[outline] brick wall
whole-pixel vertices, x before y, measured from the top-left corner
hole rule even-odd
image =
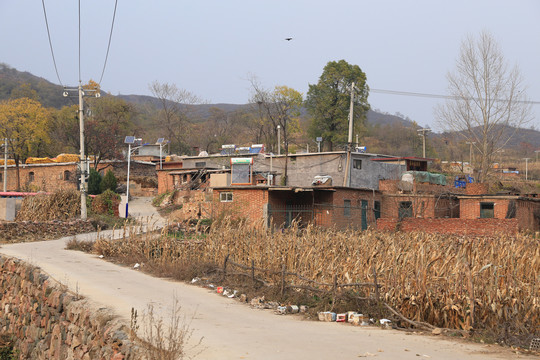
[[[13,335],[16,339],[16,348],[19,352],[19,359],[81,359],[85,360],[102,359],[109,360],[134,359],[143,354],[137,354],[138,348],[129,341],[129,330],[125,324],[105,308],[100,308],[70,292],[56,283],[39,269],[28,265],[23,262],[5,257],[0,257],[0,281],[3,293],[0,302],[0,327],[3,332]]]
[[[228,215],[239,218],[247,218],[254,222],[258,222],[264,218],[264,212],[263,205],[268,203],[268,190],[255,188],[253,189],[236,189],[224,190],[214,189],[213,193],[214,211],[217,217],[221,215]],[[220,193],[224,193],[233,193],[233,198],[231,202],[220,202]]]
[[[362,223],[362,200],[367,201],[367,211],[366,209],[367,226],[376,226],[374,208],[374,202],[377,201],[382,205],[382,195],[377,191],[365,190],[365,191],[342,188],[338,188],[336,192],[333,193],[332,205],[334,206],[334,210],[332,218],[332,222],[329,226],[335,225],[340,227],[353,226],[360,227]],[[349,217],[344,215],[344,208],[345,200],[351,200],[351,209]],[[324,208],[323,210],[323,217],[324,215]]]
[[[31,165],[25,165],[21,164],[19,168],[20,184],[22,190],[35,192],[42,191],[53,192],[62,189],[77,189],[77,180],[76,175],[77,167],[77,163],[66,163],[64,164],[57,164],[51,165],[47,164]],[[15,166],[9,166],[7,173],[7,191],[13,191],[17,190],[17,171]]]
[[[476,219],[480,218],[480,203],[494,203],[494,218],[499,219],[505,219],[507,214],[510,201],[509,199],[491,198],[485,197],[487,198],[460,199],[460,218],[465,219]]]
[[[518,200],[516,203],[516,217],[518,221],[519,229],[522,230],[540,231],[540,201]]]
[[[395,219],[386,219],[382,218],[377,220],[377,229],[382,230],[393,231],[398,230],[406,232],[421,231],[448,234],[471,235],[495,235],[503,233],[508,234],[514,234],[518,232],[518,219],[461,219],[457,218],[439,219],[406,218],[399,222]]]
[[[488,184],[484,183],[467,183],[466,186],[466,194],[471,195],[480,195],[487,194],[488,192]]]

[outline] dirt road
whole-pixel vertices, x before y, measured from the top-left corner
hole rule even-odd
[[[365,357],[379,359],[532,359],[528,356],[517,355],[497,346],[472,344],[440,337],[413,335],[393,330],[382,330],[375,327],[355,327],[343,324],[306,321],[298,316],[279,316],[268,310],[256,310],[234,300],[215,294],[204,288],[151,277],[130,267],[118,266],[91,255],[76,251],[63,250],[68,238],[53,241],[2,245],[0,253],[18,258],[40,267],[54,278],[75,291],[103,306],[110,307],[129,322],[131,307],[142,313],[150,302],[163,314],[168,314],[174,297],[178,298],[183,312],[189,317],[195,313],[191,326],[194,331],[193,342],[203,337],[204,350],[197,359],[353,359]],[[131,214],[153,215],[155,220],[162,221],[152,209],[148,199],[136,199],[130,202]],[[85,234],[77,237],[89,239],[97,234]]]

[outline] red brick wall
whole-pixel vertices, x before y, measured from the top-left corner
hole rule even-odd
[[[518,221],[518,225],[520,230],[540,231],[540,202],[535,201],[518,200],[516,203],[516,217]]]
[[[76,179],[77,164],[73,163],[69,163],[67,164],[46,166],[42,165],[35,166],[27,165],[20,165],[20,182],[21,190],[30,191],[42,191],[51,192],[62,189],[77,189],[77,177]],[[16,178],[17,174],[15,166],[8,168],[7,177],[7,191],[13,191],[17,189],[17,185]],[[65,179],[65,171],[69,171],[70,175],[68,180]],[[30,173],[34,172],[34,180],[31,182]],[[3,178],[3,168],[0,168],[0,170]]]
[[[480,195],[487,194],[488,192],[488,184],[484,183],[469,183],[467,184],[466,185],[466,194],[471,195]]]
[[[254,189],[238,189],[224,190],[214,189],[213,194],[213,198],[215,213],[215,217],[217,217],[221,214],[226,214],[238,218],[247,218],[254,222],[258,222],[262,219],[264,214],[262,206],[268,202],[268,191],[265,189]],[[233,202],[220,202],[220,192],[233,192]]]
[[[506,199],[490,198],[477,198],[473,199],[460,199],[460,218],[465,219],[476,219],[480,218],[480,203],[485,202],[489,203],[490,202],[494,203],[494,218],[499,219],[505,219],[506,217],[510,200]]]
[[[374,227],[376,226],[375,220],[374,207],[374,202],[378,201],[382,204],[382,195],[378,192],[374,192],[369,190],[363,191],[339,188],[333,194],[332,204],[334,207],[332,217],[332,224],[328,225],[335,225],[339,227],[352,226],[361,227],[361,222],[362,212],[361,208],[363,200],[367,201],[367,225]],[[351,200],[351,209],[350,216],[344,216],[344,200]],[[322,216],[326,215],[324,208],[323,210]]]
[[[518,219],[461,219],[457,218],[441,219],[431,219],[409,218],[403,219],[400,224],[396,219],[384,219],[382,218],[377,221],[377,228],[380,230],[386,230],[391,231],[398,230],[406,232],[420,231],[449,234],[472,235],[494,235],[503,233],[508,234],[515,234],[518,230]]]

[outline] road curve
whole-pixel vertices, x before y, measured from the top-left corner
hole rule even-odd
[[[268,310],[257,310],[233,300],[216,294],[207,289],[183,283],[154,278],[132,268],[115,265],[93,255],[64,249],[66,241],[74,237],[67,237],[60,240],[4,245],[0,248],[0,253],[21,259],[41,268],[55,279],[101,306],[109,307],[128,322],[132,307],[142,313],[146,310],[147,304],[152,303],[157,311],[164,316],[169,313],[174,298],[178,299],[184,313],[189,317],[194,316],[191,325],[194,332],[191,342],[197,342],[202,336],[204,350],[196,359],[354,359],[368,357],[376,359],[532,359],[493,345],[473,344],[441,337],[416,335],[394,330],[384,330],[374,327],[356,327],[345,324],[307,321],[298,316],[279,316]],[[160,223],[164,222],[153,209],[148,198],[139,198],[130,202],[130,213],[141,216],[151,216]],[[96,238],[96,233],[76,236],[81,239]]]

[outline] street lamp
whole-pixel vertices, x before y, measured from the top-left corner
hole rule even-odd
[[[160,146],[160,171],[162,168],[162,149],[163,145],[168,144],[169,142],[169,140],[165,140],[164,138],[159,138],[156,143],[157,144]]]
[[[128,144],[128,154],[127,175],[126,200],[125,214],[125,218],[128,218],[128,214],[129,194],[129,186],[130,168],[131,152],[147,144],[143,144],[132,149],[131,146],[132,144],[139,143],[143,140],[139,138],[135,138],[134,136],[126,136],[125,139],[124,143]]]

